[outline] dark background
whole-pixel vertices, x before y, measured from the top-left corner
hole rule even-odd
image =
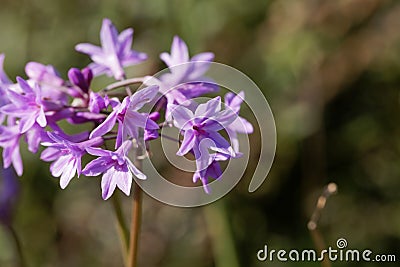
[[[192,55],[206,50],[216,53],[216,61],[232,66],[244,72],[263,90],[275,116],[278,137],[276,157],[267,181],[253,195],[247,192],[251,171],[227,197],[205,208],[185,209],[167,206],[145,196],[145,201],[140,258],[141,266],[217,266],[320,266],[320,263],[300,263],[258,262],[256,254],[266,243],[272,249],[303,249],[316,247],[306,227],[318,197],[327,183],[335,181],[340,192],[328,200],[319,223],[319,230],[327,245],[334,247],[338,238],[346,238],[350,248],[371,249],[374,253],[399,255],[400,239],[400,127],[399,123],[400,53],[400,5],[399,1],[359,0],[324,1],[320,0],[286,1],[244,0],[129,1],[123,0],[106,1],[84,0],[56,1],[44,0],[0,0],[0,52],[6,54],[5,67],[9,76],[24,75],[24,64],[30,60],[54,65],[65,78],[69,67],[83,67],[90,62],[87,57],[74,51],[75,44],[82,42],[98,43],[102,17],[109,17],[120,30],[132,26],[135,30],[134,49],[148,53],[150,58],[145,64],[129,69],[134,74],[153,74],[164,67],[158,58],[160,52],[169,51],[172,38],[176,33],[187,42]],[[14,225],[20,236],[30,266],[123,266],[111,203],[101,200],[99,177],[74,179],[65,191],[59,188],[58,181],[49,175],[48,164],[39,163],[38,155],[23,154],[25,175],[21,178],[22,192],[16,211]],[[15,266],[13,245],[6,231],[0,230],[0,267]],[[362,266],[397,266],[393,263],[362,263]],[[121,196],[128,216],[129,212],[129,198]],[[331,266],[360,266],[360,263],[336,263]],[[257,132],[250,137],[256,149]],[[94,84],[104,84],[107,78],[99,78]]]

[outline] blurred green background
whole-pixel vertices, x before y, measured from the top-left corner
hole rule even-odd
[[[216,53],[216,61],[230,65],[246,73],[263,91],[270,104],[276,120],[278,140],[276,158],[267,180],[259,190],[251,194],[247,192],[253,166],[249,166],[248,174],[231,193],[216,203],[204,208],[184,209],[167,206],[146,196],[140,250],[140,266],[190,266],[194,267],[255,266],[320,266],[320,263],[258,262],[256,254],[266,243],[272,249],[296,249],[315,248],[307,224],[323,187],[330,182],[338,183],[339,193],[329,199],[319,222],[319,230],[327,245],[334,247],[338,238],[347,238],[350,248],[371,249],[375,253],[400,255],[400,108],[399,104],[400,72],[400,1],[391,0],[305,0],[301,1],[269,0],[191,0],[181,1],[71,0],[67,1],[33,0],[0,0],[0,52],[6,54],[5,67],[9,76],[24,75],[24,64],[30,60],[54,65],[65,78],[69,66],[82,67],[89,63],[89,58],[74,51],[75,44],[82,42],[98,43],[102,17],[109,17],[120,30],[132,26],[135,30],[134,49],[148,53],[150,60],[134,69],[135,73],[152,74],[164,67],[158,58],[160,52],[169,50],[173,35],[178,34],[188,43],[192,55],[206,50]],[[49,177],[48,164],[39,163],[38,156],[24,153],[24,175],[21,179],[22,193],[15,216],[15,227],[20,234],[29,265],[38,267],[123,266],[111,203],[101,200],[99,177],[74,179],[66,190],[60,190],[57,179]],[[0,228],[0,267],[15,266],[14,249],[7,232]],[[257,158],[257,132],[250,136],[254,150],[253,158]],[[360,263],[335,262],[331,266],[359,266]],[[129,214],[129,199],[123,196],[125,213]],[[363,266],[382,266],[380,263],[362,263]],[[392,262],[384,266],[398,266]]]

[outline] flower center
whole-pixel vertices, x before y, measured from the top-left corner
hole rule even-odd
[[[201,126],[197,125],[193,125],[192,127],[195,132],[196,135],[202,135],[206,134],[206,131],[203,130]]]
[[[125,161],[124,157],[122,157],[118,155],[114,154],[111,158],[120,165],[120,166],[125,164]]]

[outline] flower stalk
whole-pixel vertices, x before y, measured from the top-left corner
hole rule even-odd
[[[139,78],[134,78],[126,79],[113,83],[109,85],[101,91],[104,93],[106,93],[119,88],[124,87],[135,84],[144,82],[144,77],[137,77]]]
[[[131,223],[129,245],[129,249],[128,256],[127,267],[137,267],[138,249],[140,232],[141,228],[142,212],[142,198],[143,193],[141,188],[137,182],[134,182],[133,185],[132,211],[131,216]],[[136,157],[135,164],[139,170],[142,170],[142,160],[139,156],[141,155],[142,150],[139,145],[136,151]]]
[[[127,260],[128,255],[129,239],[129,231],[126,224],[125,219],[125,218],[122,211],[120,199],[119,200],[118,194],[115,194],[112,198],[112,203],[116,218],[116,225],[118,233],[120,237],[122,255],[125,263]]]

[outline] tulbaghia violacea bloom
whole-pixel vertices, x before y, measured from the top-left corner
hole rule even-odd
[[[4,63],[4,58],[5,58],[4,54],[0,54],[0,107],[1,107],[9,103],[9,101],[6,94],[7,89],[6,89],[8,85],[12,84],[12,83],[5,72],[4,71],[3,65]],[[0,113],[0,124],[4,121],[5,115],[2,113]]]
[[[8,119],[10,124],[6,126],[0,124],[0,145],[3,149],[2,155],[4,168],[8,168],[12,164],[17,174],[21,176],[23,172],[23,165],[20,153],[20,147],[19,143],[21,138],[23,135],[20,131],[20,127],[16,125],[13,119]],[[38,149],[40,141],[44,138],[44,129],[35,122],[29,131],[25,133],[25,138],[28,145],[28,150],[33,153],[36,153]]]
[[[90,135],[90,138],[101,136],[111,131],[118,120],[118,132],[115,147],[119,147],[122,143],[122,140],[128,136],[137,139],[138,137],[138,129],[140,128],[152,130],[159,129],[159,126],[152,120],[148,118],[148,114],[144,113],[139,113],[138,110],[151,101],[152,101],[158,92],[158,86],[150,86],[138,91],[130,97],[125,97],[122,103],[114,107],[113,110],[104,121],[104,122],[94,129]]]
[[[40,63],[36,62],[28,62],[25,67],[25,71],[28,77],[38,83],[41,83],[50,85],[55,86],[59,86],[63,85],[64,81],[60,76],[56,69],[51,65],[44,65]]]
[[[194,81],[201,81],[205,79],[203,76],[209,68],[210,63],[214,58],[214,53],[208,52],[200,53],[190,58],[188,48],[185,42],[179,37],[175,36],[172,43],[171,49],[171,53],[169,54],[165,52],[160,54],[160,57],[170,69],[171,74],[165,74],[159,78],[163,81],[163,82],[171,86],[172,85],[174,86],[182,83]],[[174,67],[184,64],[183,67],[174,68]],[[192,64],[186,64],[184,63],[194,63]]]
[[[19,77],[17,77],[17,81],[23,93],[18,93],[12,90],[7,90],[8,99],[12,102],[0,108],[0,112],[15,117],[20,118],[19,123],[19,129],[21,133],[25,133],[37,122],[41,127],[45,127],[47,124],[47,122],[44,110],[45,110],[44,103],[41,97],[41,89],[37,84],[33,89],[26,81]]]
[[[210,159],[214,155],[209,153],[209,149],[219,153],[225,154],[234,157],[236,154],[230,144],[218,132],[225,128],[233,122],[237,116],[231,109],[226,109],[221,112],[221,100],[219,96],[203,104],[200,104],[196,109],[194,113],[186,107],[177,105],[170,105],[171,114],[174,120],[174,125],[181,130],[184,137],[181,145],[177,153],[177,155],[183,156],[192,150],[196,160],[197,173],[203,171],[211,164]]]
[[[137,64],[147,59],[147,55],[144,53],[131,50],[133,35],[133,29],[129,28],[123,31],[119,34],[112,22],[108,19],[104,19],[103,22],[100,34],[101,43],[101,47],[86,43],[79,44],[75,47],[77,51],[87,54],[90,56],[93,62],[89,66],[92,70],[95,76],[105,73],[110,76],[114,76],[115,79],[120,80],[125,77],[125,73],[123,67],[125,67]]]
[[[36,62],[28,62],[25,67],[25,71],[28,77],[27,83],[32,87],[39,85],[41,89],[41,97],[48,100],[61,105],[65,105],[68,101],[68,97],[66,92],[61,89],[64,85],[64,81],[54,66],[50,65],[46,65]]]
[[[160,57],[168,67],[169,73],[162,74],[159,78],[149,77],[145,83],[148,84],[157,84],[160,88],[160,92],[166,97],[168,104],[178,104],[188,106],[193,103],[189,100],[207,93],[214,93],[219,90],[219,86],[214,83],[211,79],[204,76],[209,68],[210,63],[214,58],[214,53],[208,52],[200,53],[190,58],[188,48],[185,42],[180,37],[175,36],[172,43],[170,55],[167,52],[161,53]],[[166,117],[169,118],[169,110],[167,110]]]
[[[158,128],[156,129],[157,128],[146,127],[144,133],[144,141],[150,141],[158,138],[159,137]],[[154,113],[150,113],[148,117],[148,120],[152,120],[155,124],[160,118],[160,113],[158,112],[152,112]],[[148,125],[147,122],[146,125]],[[135,134],[137,134],[136,132]]]
[[[98,93],[90,92],[89,97],[89,102],[88,107],[90,111],[90,112],[97,113],[97,114],[101,112],[100,111],[107,108],[109,104],[108,97],[109,96],[103,97]]]
[[[236,95],[230,91],[226,94],[224,99],[226,107],[232,109],[237,115],[236,120],[226,127],[226,130],[231,140],[233,147],[236,152],[239,152],[239,142],[237,137],[237,133],[244,134],[249,134],[253,133],[253,128],[252,124],[242,117],[239,116],[240,108],[245,96],[243,91]]]
[[[109,199],[117,187],[129,197],[132,183],[132,174],[139,179],[146,179],[146,177],[131,161],[128,157],[128,153],[132,147],[132,141],[128,140],[123,142],[121,146],[114,152],[97,148],[86,148],[87,152],[92,155],[100,157],[87,164],[82,173],[88,176],[95,176],[103,174],[101,183],[102,191],[102,196],[104,200]]]
[[[25,133],[25,139],[28,145],[28,150],[33,153],[35,153],[37,152],[41,141],[49,139],[48,138],[45,129],[36,123],[30,128],[30,130]]]
[[[206,193],[209,194],[211,193],[209,186],[209,182],[208,178],[210,177],[214,179],[218,179],[222,176],[222,171],[218,162],[210,158],[210,162],[211,162],[206,169],[198,171],[195,172],[193,176],[193,182],[195,183],[199,180],[200,180]]]
[[[23,172],[23,165],[20,153],[20,149],[19,142],[21,135],[18,125],[8,126],[4,126],[0,125],[0,145],[3,149],[2,158],[3,156],[3,162],[4,168],[8,168],[12,164],[15,170],[20,177]]]
[[[60,186],[64,189],[74,177],[83,174],[89,176],[103,175],[101,184],[103,199],[109,199],[117,186],[129,196],[133,175],[142,180],[147,177],[128,159],[128,153],[134,143],[150,152],[150,141],[158,138],[162,127],[178,127],[183,138],[177,155],[183,156],[189,153],[194,155],[196,162],[196,170],[192,177],[194,182],[201,181],[206,192],[210,194],[209,179],[219,179],[222,174],[220,163],[241,156],[237,135],[241,133],[248,134],[253,132],[253,127],[248,121],[238,115],[244,98],[243,91],[237,95],[231,93],[225,94],[225,110],[221,108],[221,97],[216,97],[203,104],[198,104],[194,98],[210,93],[216,93],[220,88],[206,75],[215,56],[212,52],[201,53],[190,57],[188,48],[185,42],[176,35],[173,39],[170,52],[161,53],[160,58],[169,68],[157,78],[147,76],[143,77],[126,77],[124,67],[139,63],[147,58],[146,54],[132,50],[133,29],[129,28],[119,33],[116,28],[109,19],[103,19],[100,35],[101,46],[85,43],[78,44],[75,50],[89,55],[92,61],[87,68],[70,68],[67,74],[68,80],[63,79],[54,66],[33,62],[26,63],[25,69],[28,79],[17,78],[14,84],[3,71],[4,54],[0,54],[0,146],[3,150],[4,168],[13,165],[18,175],[22,175],[23,171],[19,142],[23,139],[28,145],[28,150],[33,153],[37,153],[40,144],[46,147],[39,157],[44,161],[51,162],[50,171],[53,176],[59,177]],[[92,79],[101,74],[106,74],[120,81],[99,88],[93,88]],[[87,123],[90,127],[87,131],[75,132],[71,135],[65,133],[61,121],[71,124]],[[132,94],[116,91],[134,83],[142,83],[139,87],[148,86]],[[80,161],[89,154],[97,157],[83,168]],[[114,145],[115,151],[106,150],[103,142]],[[229,142],[220,134],[224,130],[230,137]]]
[[[86,149],[93,146],[98,146],[103,143],[103,139],[99,137],[87,140],[79,143],[75,143],[71,141],[66,139],[61,136],[54,133],[48,132],[48,136],[51,140],[51,142],[43,142],[42,145],[48,147],[48,148],[43,151],[40,158],[45,161],[53,161],[50,167],[51,174],[55,177],[60,177],[60,186],[63,190],[67,186],[73,177],[77,174],[79,178],[81,171],[81,160],[82,156],[86,154]]]
[[[71,83],[76,86],[80,89],[82,94],[87,94],[89,90],[90,85],[93,78],[93,73],[91,69],[89,68],[85,68],[82,70],[80,70],[76,68],[71,68],[68,72],[68,77]]]

